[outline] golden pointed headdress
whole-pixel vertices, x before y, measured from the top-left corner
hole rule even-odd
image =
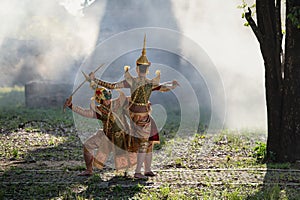
[[[148,60],[146,56],[146,33],[144,37],[144,42],[143,46],[142,55],[136,60],[136,64],[139,65],[145,65],[150,66],[151,64]]]

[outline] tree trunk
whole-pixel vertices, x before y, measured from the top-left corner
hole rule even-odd
[[[267,0],[256,1],[257,5],[256,7],[257,13],[257,25],[259,34],[256,34],[260,43],[260,47],[264,61],[265,69],[265,79],[266,93],[268,128],[267,153],[267,159],[271,160],[275,159],[275,156],[280,154],[280,132],[281,128],[282,104],[282,86],[281,63],[280,57],[281,55],[281,43],[282,39],[281,28],[280,20],[273,20],[279,15],[278,12],[280,13],[280,4],[275,5],[275,3],[271,1]],[[251,26],[253,30],[253,26]]]
[[[280,161],[293,161],[300,160],[300,30],[294,25],[288,17],[286,23],[286,38],[285,55],[284,76],[283,109],[282,124],[282,128],[281,135],[282,133],[281,149],[283,154],[279,156]],[[300,1],[290,1],[290,0],[286,2],[287,8],[287,14],[292,12],[293,8],[298,7],[300,10]]]
[[[281,94],[280,89],[277,83],[277,79],[275,75],[275,73],[272,69],[275,65],[275,63],[270,61],[267,64],[265,61],[265,76],[266,92],[267,114],[268,131],[267,148],[267,160],[276,160],[275,156],[280,154],[281,150],[280,151],[280,146],[281,114]],[[271,55],[267,56],[271,60],[270,58],[275,57]],[[276,66],[279,67],[281,66]]]
[[[268,128],[267,153],[268,160],[281,162],[286,161],[292,162],[300,159],[300,52],[300,31],[287,17],[286,26],[286,39],[284,71],[281,69],[283,65],[281,60],[282,48],[282,37],[280,7],[282,1],[262,0],[256,1],[257,21],[257,26],[252,18],[250,9],[246,14],[246,18],[260,43],[260,47],[264,61],[265,69],[266,98],[267,106]],[[286,0],[287,10],[287,16],[296,6],[300,6],[300,0]]]

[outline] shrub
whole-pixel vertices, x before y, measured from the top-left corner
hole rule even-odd
[[[252,156],[255,158],[256,158],[256,162],[261,163],[263,163],[266,159],[266,151],[267,153],[266,147],[266,143],[262,142],[257,142],[255,147],[254,147]]]

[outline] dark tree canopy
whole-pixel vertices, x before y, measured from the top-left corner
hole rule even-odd
[[[282,30],[281,9],[282,4],[281,0],[256,0],[256,10],[257,18],[256,23],[252,17],[252,13],[250,7],[245,14],[245,17],[259,42],[262,55],[264,60],[265,70],[265,79],[268,125],[267,156],[268,160],[280,162],[293,162],[300,159],[300,28],[300,0],[286,0],[286,11],[285,22],[286,32],[284,46],[282,42],[283,38]]]

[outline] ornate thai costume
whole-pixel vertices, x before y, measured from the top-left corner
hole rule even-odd
[[[95,78],[95,79],[91,81],[91,85],[102,86],[111,89],[130,88],[131,96],[129,99],[129,103],[128,107],[131,120],[131,127],[133,132],[133,136],[139,139],[140,147],[139,152],[147,153],[152,151],[152,143],[159,142],[159,137],[157,128],[154,121],[150,115],[151,108],[149,100],[151,93],[155,90],[163,92],[169,91],[174,88],[169,82],[167,83],[160,84],[160,73],[158,70],[156,73],[156,77],[152,79],[149,79],[144,76],[132,77],[129,71],[129,65],[124,67],[125,72],[124,76],[124,80],[116,83],[111,83],[100,80]],[[143,67],[148,68],[151,64],[148,60],[146,56],[146,52],[145,43],[146,38],[144,38],[144,45],[141,56],[136,62],[138,68]]]
[[[115,169],[120,169],[129,168],[136,164],[136,152],[129,152],[128,146],[132,146],[130,143],[129,127],[126,121],[125,116],[127,111],[124,105],[128,105],[128,101],[124,94],[120,92],[120,97],[116,99],[113,99],[109,105],[105,105],[102,103],[96,105],[95,101],[92,101],[91,104],[90,109],[85,109],[78,106],[71,105],[70,108],[75,112],[85,117],[99,119],[103,125],[103,129],[99,130],[96,135],[89,138],[84,144],[85,151],[88,151],[88,153],[93,154],[93,165],[101,169],[106,161],[110,153],[113,152],[114,156],[115,164]],[[96,102],[100,102],[104,99],[111,99],[111,94],[107,92],[104,88],[95,88],[95,97]]]
[[[156,72],[157,76],[153,79],[145,78],[148,71],[148,67],[152,64],[148,60],[146,56],[146,36],[144,39],[144,44],[142,54],[136,62],[138,77],[132,77],[128,70],[129,70],[129,66],[125,66],[124,80],[116,83],[110,83],[97,79],[91,73],[90,76],[91,86],[94,87],[102,86],[109,89],[130,88],[131,94],[130,98],[128,99],[129,103],[127,107],[130,117],[131,131],[130,135],[134,138],[133,142],[129,143],[134,145],[128,147],[130,150],[138,152],[137,159],[137,164],[134,176],[136,178],[146,178],[146,176],[156,176],[151,170],[153,143],[159,142],[158,131],[154,121],[150,115],[151,108],[149,100],[151,94],[153,90],[165,92],[175,88],[178,85],[176,81],[169,83],[160,84],[160,72],[158,71]],[[145,171],[144,175],[141,174],[141,168],[144,163]]]

